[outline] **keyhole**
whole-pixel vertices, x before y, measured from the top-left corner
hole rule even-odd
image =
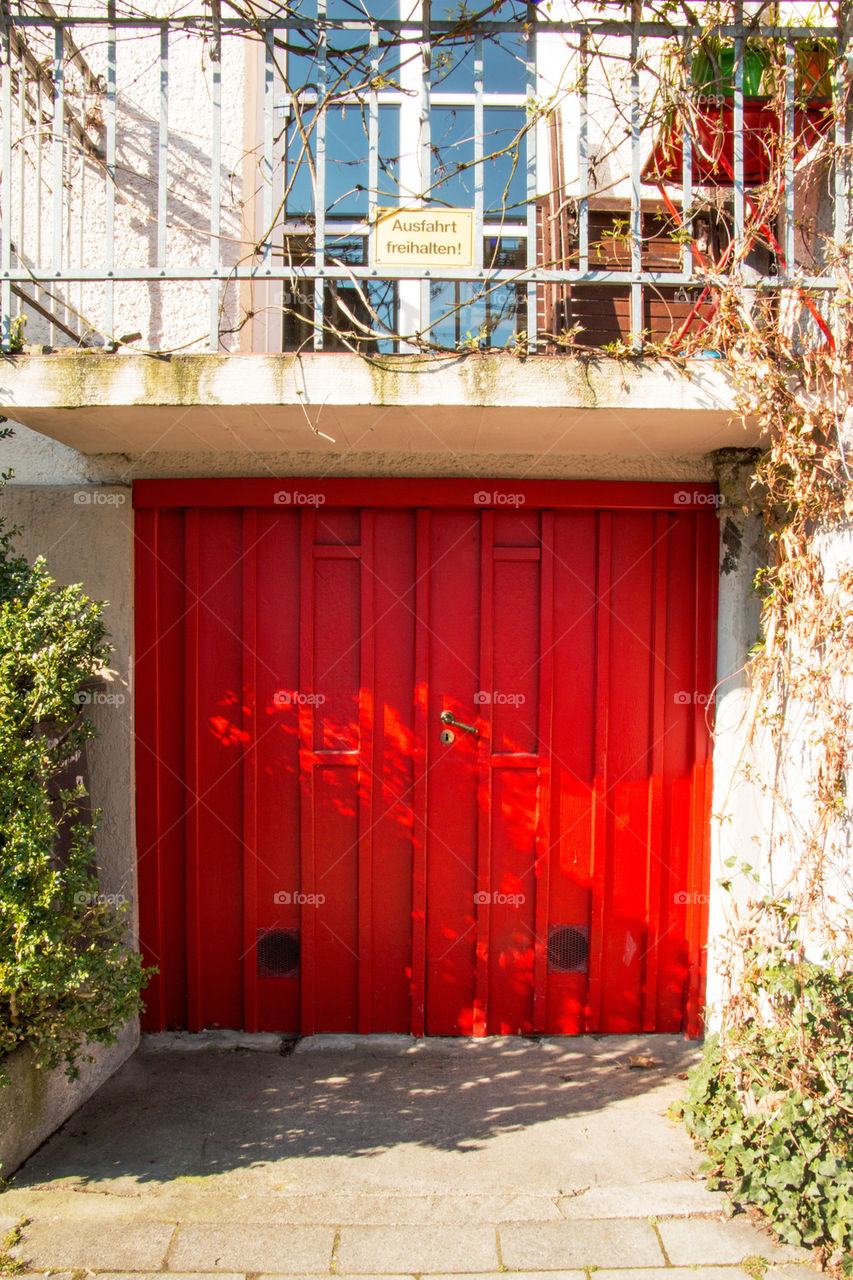
[[[440,741],[444,744],[451,744],[455,739],[455,735],[452,729],[446,728],[440,732]]]

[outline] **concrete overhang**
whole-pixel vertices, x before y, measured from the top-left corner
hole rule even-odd
[[[3,362],[0,406],[8,417],[86,454],[237,450],[260,453],[329,448],[329,441],[348,451],[434,452],[438,448],[494,454],[553,450],[561,454],[703,454],[718,448],[755,444],[759,433],[743,424],[735,408],[732,383],[723,363],[706,359],[683,362],[537,357],[522,359],[500,355],[365,357],[338,354],[194,355],[170,357],[73,351],[46,355],[7,356]]]

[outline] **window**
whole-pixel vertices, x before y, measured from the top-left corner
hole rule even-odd
[[[284,349],[308,344],[376,350],[395,350],[393,336],[403,313],[409,326],[445,345],[469,341],[474,333],[494,347],[511,340],[524,325],[525,289],[480,273],[523,269],[534,262],[529,255],[527,98],[533,42],[524,31],[486,32],[438,28],[427,46],[393,24],[406,20],[408,0],[327,0],[324,14],[317,0],[303,0],[289,10],[296,23],[275,34],[277,84],[281,96],[279,145],[283,154],[280,200],[282,251],[290,262],[306,269],[299,286],[284,299]],[[435,281],[423,295],[417,269],[382,280],[372,276],[370,227],[380,207],[423,205],[473,208],[482,233],[474,280]],[[528,22],[531,15],[521,0],[505,0],[477,11],[484,22]],[[319,268],[324,272],[321,315],[313,279],[306,276]],[[432,9],[433,22],[448,24],[446,12]],[[326,330],[322,343],[314,341],[319,328]]]

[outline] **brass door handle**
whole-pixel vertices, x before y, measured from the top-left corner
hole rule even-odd
[[[450,726],[463,730],[477,736],[479,732],[477,728],[459,721],[455,717],[451,711],[447,710],[441,713],[440,717],[441,723]]]

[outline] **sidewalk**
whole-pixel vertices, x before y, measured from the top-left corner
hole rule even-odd
[[[313,1037],[283,1056],[276,1038],[235,1038],[262,1047],[187,1049],[201,1038],[154,1038],[20,1170],[0,1200],[0,1229],[4,1233],[23,1218],[31,1219],[15,1252],[30,1274],[49,1272],[71,1280],[89,1272],[107,1276],[286,1276],[547,1276],[602,1280],[728,1280],[764,1274],[795,1280],[814,1277],[806,1251],[776,1244],[743,1216],[726,1220],[726,1198],[709,1192],[696,1174],[700,1159],[682,1128],[665,1115],[697,1050],[677,1036],[637,1037],[410,1041],[402,1037]],[[656,1066],[631,1068],[631,1055],[655,1059]]]

